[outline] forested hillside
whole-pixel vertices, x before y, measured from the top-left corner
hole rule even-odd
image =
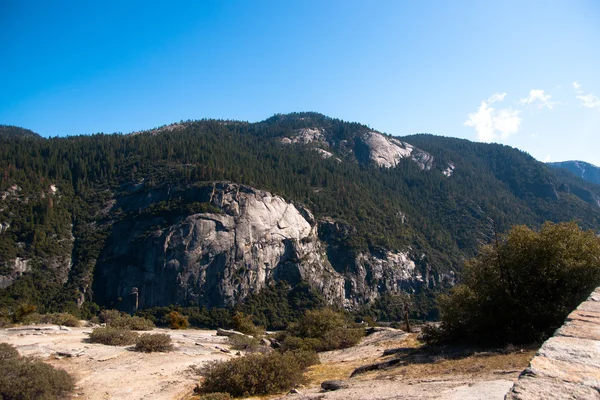
[[[600,187],[568,174],[559,173],[521,151],[510,147],[429,135],[417,135],[394,139],[356,123],[350,123],[313,113],[279,114],[260,123],[214,120],[188,121],[134,134],[102,134],[45,139],[32,135],[0,134],[0,307],[28,300],[46,310],[73,310],[97,300],[92,289],[95,276],[112,255],[108,244],[118,242],[117,227],[130,222],[149,231],[166,228],[196,213],[225,214],[211,199],[194,198],[190,193],[224,180],[271,192],[313,214],[318,237],[327,251],[327,262],[346,280],[346,297],[360,290],[349,288],[349,276],[364,276],[365,283],[375,288],[375,293],[353,303],[368,301],[376,296],[377,286],[369,268],[386,254],[406,254],[418,271],[409,283],[398,289],[419,292],[434,290],[454,281],[463,260],[473,255],[477,247],[517,223],[537,227],[547,220],[564,221],[577,220],[584,228],[600,228]],[[360,264],[364,254],[375,260]]]

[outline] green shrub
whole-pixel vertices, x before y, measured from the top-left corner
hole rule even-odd
[[[42,323],[59,325],[73,327],[80,327],[80,320],[74,316],[68,313],[53,313],[51,314],[44,314],[40,315],[39,322]]]
[[[252,317],[244,314],[238,311],[232,318],[232,323],[235,330],[248,335],[255,336],[259,336],[263,334],[263,330],[255,325],[252,320]]]
[[[153,322],[147,319],[141,317],[135,316],[131,316],[126,314],[110,321],[107,326],[116,328],[133,330],[136,331],[143,331],[152,330],[156,327]]]
[[[11,317],[13,323],[20,323],[29,315],[35,312],[37,308],[35,305],[30,304],[26,303],[21,303],[23,304],[18,305],[14,312],[10,313],[10,317]]]
[[[249,352],[254,352],[259,351],[260,347],[260,343],[258,339],[252,337],[240,335],[233,335],[229,337],[229,342],[231,343],[233,350],[243,350]]]
[[[173,311],[168,314],[167,314],[165,318],[168,325],[171,329],[187,329],[189,325],[188,319],[180,313],[176,311]]]
[[[441,314],[440,328],[430,327],[424,331],[424,339],[429,343],[449,342],[453,341],[484,342],[488,344],[518,344],[542,341],[561,325],[568,314],[590,294],[600,283],[600,240],[593,231],[583,231],[574,223],[546,223],[538,233],[524,226],[514,227],[505,239],[491,246],[484,246],[476,257],[465,264],[463,284],[456,286],[450,294],[438,297]]]
[[[19,357],[19,353],[18,352],[13,346],[6,343],[0,343],[0,361],[6,360],[11,358],[15,358]]]
[[[343,313],[334,311],[330,309],[327,308],[323,309],[306,311],[297,323],[289,325],[287,332],[283,336],[283,348],[290,350],[303,350],[326,351],[350,347],[358,343],[364,335],[364,328],[352,328],[350,324],[346,319]]]
[[[99,314],[98,316],[100,320],[100,322],[104,323],[109,324],[113,321],[120,318],[124,314],[117,310],[110,309],[108,310],[102,310]]]
[[[93,329],[90,335],[90,343],[99,343],[107,345],[118,346],[123,346],[135,344],[137,340],[139,335],[137,333],[124,329],[110,327],[98,328]]]
[[[74,380],[68,373],[63,370],[56,369],[49,365],[37,359],[19,356],[15,349],[10,346],[4,344],[0,344],[0,386],[0,397],[3,399],[51,399],[64,398],[68,397],[69,392],[73,390],[74,386]]]
[[[145,318],[137,316],[133,316],[116,310],[104,310],[100,312],[99,317],[100,321],[104,323],[109,327],[139,331],[151,330],[155,328],[155,324],[151,321]]]
[[[136,351],[145,352],[165,352],[169,351],[173,349],[171,338],[168,334],[152,334],[144,333],[137,338],[135,349]]]
[[[217,361],[208,363],[201,371],[205,379],[201,389],[204,393],[213,392],[226,392],[235,397],[261,395],[278,393],[293,388],[303,381],[303,372],[310,362],[315,360],[304,354],[299,354],[292,352],[281,353],[277,352],[273,352],[266,354],[252,354],[226,361]]]

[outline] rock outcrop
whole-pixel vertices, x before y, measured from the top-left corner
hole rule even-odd
[[[97,265],[94,283],[94,298],[99,303],[129,309],[133,308],[132,288],[137,288],[140,308],[173,304],[217,306],[232,305],[277,280],[285,280],[293,285],[302,281],[306,282],[332,303],[353,307],[375,298],[387,290],[395,291],[422,284],[424,278],[407,253],[389,252],[382,254],[361,253],[355,254],[344,249],[332,249],[328,242],[320,239],[319,230],[329,231],[329,236],[337,234],[329,222],[318,223],[308,209],[261,190],[233,183],[218,183],[210,186],[185,190],[182,194],[202,203],[209,203],[215,211],[181,216],[173,224],[165,224],[159,217],[151,218],[127,219],[116,224]],[[164,198],[168,194],[158,191],[148,193],[141,191],[121,200],[114,206],[133,209],[145,207]]]
[[[433,162],[433,158],[430,154],[411,145],[394,138],[385,136],[377,132],[372,131],[363,134],[360,138],[367,148],[369,159],[380,167],[391,168],[396,166],[403,158],[409,158],[413,161],[418,164],[420,169],[425,170],[431,169]]]
[[[563,326],[556,331],[554,336],[545,342],[532,360],[529,367],[522,373],[519,379],[505,398],[509,400],[575,399],[600,399],[600,288],[597,288],[586,301],[568,316]]]

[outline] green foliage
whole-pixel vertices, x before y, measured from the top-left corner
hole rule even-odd
[[[39,360],[32,358],[19,356],[17,351],[11,346],[0,342],[0,395],[2,399],[13,400],[40,399],[49,399],[66,398],[70,392],[74,389],[74,380],[67,372],[55,368]]]
[[[171,329],[187,329],[189,325],[188,318],[176,311],[171,311],[166,317],[166,321]]]
[[[237,335],[233,335],[229,337],[229,342],[231,343],[232,349],[237,350],[243,350],[247,352],[256,352],[261,350],[261,345],[258,339],[248,336]]]
[[[507,343],[513,344],[542,341],[563,323],[566,316],[600,284],[600,240],[593,231],[583,231],[574,223],[545,223],[538,233],[524,226],[514,227],[503,241],[496,246],[492,245],[482,247],[479,254],[465,265],[464,283],[454,288],[451,294],[440,296],[441,324],[439,328],[428,328],[426,337],[430,342],[441,341],[457,341]]]
[[[74,316],[68,313],[54,313],[50,314],[45,314],[39,315],[38,323],[51,324],[72,327],[80,327],[80,320]]]
[[[135,350],[142,352],[165,352],[169,351],[173,349],[171,338],[168,334],[152,334],[144,333],[139,336],[136,341]]]
[[[245,334],[257,337],[263,334],[263,330],[255,325],[254,324],[251,317],[240,312],[237,312],[232,318],[232,323],[235,330]]]
[[[285,352],[286,353],[273,352],[266,354],[251,354],[226,361],[208,363],[201,371],[205,379],[201,390],[206,393],[215,392],[228,393],[235,397],[275,394],[292,388],[303,382],[303,372],[308,366],[318,362],[318,357],[312,356],[305,353]]]
[[[123,346],[135,344],[139,336],[138,334],[129,330],[125,329],[109,327],[101,327],[99,328],[94,328],[90,334],[90,338],[89,339],[91,343],[97,343],[114,346]]]
[[[357,344],[364,336],[365,332],[363,328],[354,328],[343,313],[334,311],[328,308],[314,310],[307,310],[298,322],[290,325],[287,330],[282,336],[283,343],[283,348],[287,350],[302,350],[325,351],[347,348]]]

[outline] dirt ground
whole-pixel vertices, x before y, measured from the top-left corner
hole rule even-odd
[[[392,329],[382,329],[364,339],[357,347],[320,354],[321,364],[311,367],[307,374],[307,384],[296,389],[301,393],[264,397],[260,399],[304,400],[315,399],[354,399],[385,400],[398,399],[487,400],[502,399],[534,354],[534,349],[486,352],[469,349],[445,348],[424,351],[416,339],[416,335]],[[40,357],[55,366],[66,370],[77,379],[75,397],[94,400],[115,399],[193,399],[193,390],[200,378],[189,368],[213,360],[224,360],[235,356],[235,351],[228,353],[229,346],[227,337],[216,336],[216,331],[200,330],[178,331],[155,329],[153,333],[169,333],[176,348],[173,352],[145,354],[131,351],[129,346],[119,347],[88,343],[87,338],[91,328],[70,328],[63,330],[56,326],[35,326],[0,330],[0,342],[12,343],[21,354]],[[349,377],[355,369],[362,366],[391,361],[394,365]],[[321,382],[332,379],[343,380],[345,387],[337,391],[323,392],[320,386]],[[393,350],[393,354],[384,355],[384,350]]]
[[[15,346],[21,354],[40,357],[56,367],[64,369],[77,379],[75,397],[93,400],[118,399],[179,399],[189,397],[198,381],[198,376],[189,370],[189,366],[197,366],[207,361],[227,359],[235,355],[221,351],[229,348],[227,338],[216,336],[216,331],[198,330],[173,331],[155,328],[151,333],[167,333],[171,335],[176,350],[168,353],[142,353],[130,351],[131,346],[109,346],[98,344],[87,343],[88,334],[92,328],[67,328],[71,330],[58,330],[56,326],[36,326],[0,330],[0,342],[6,342]]]
[[[531,349],[511,349],[511,351],[480,351],[464,348],[443,348],[423,350],[415,334],[407,334],[397,330],[390,329],[381,331],[367,337],[357,346],[347,349],[321,353],[321,365],[313,366],[308,373],[309,383],[304,387],[298,388],[299,394],[290,394],[273,398],[284,400],[334,399],[395,400],[432,399],[443,400],[502,400],[522,370],[526,368],[536,350]],[[384,363],[398,361],[393,365],[350,377],[355,369],[364,365]],[[339,390],[325,392],[321,390],[320,383],[326,380],[343,380],[346,387]],[[383,355],[384,350],[395,349],[395,354]]]

